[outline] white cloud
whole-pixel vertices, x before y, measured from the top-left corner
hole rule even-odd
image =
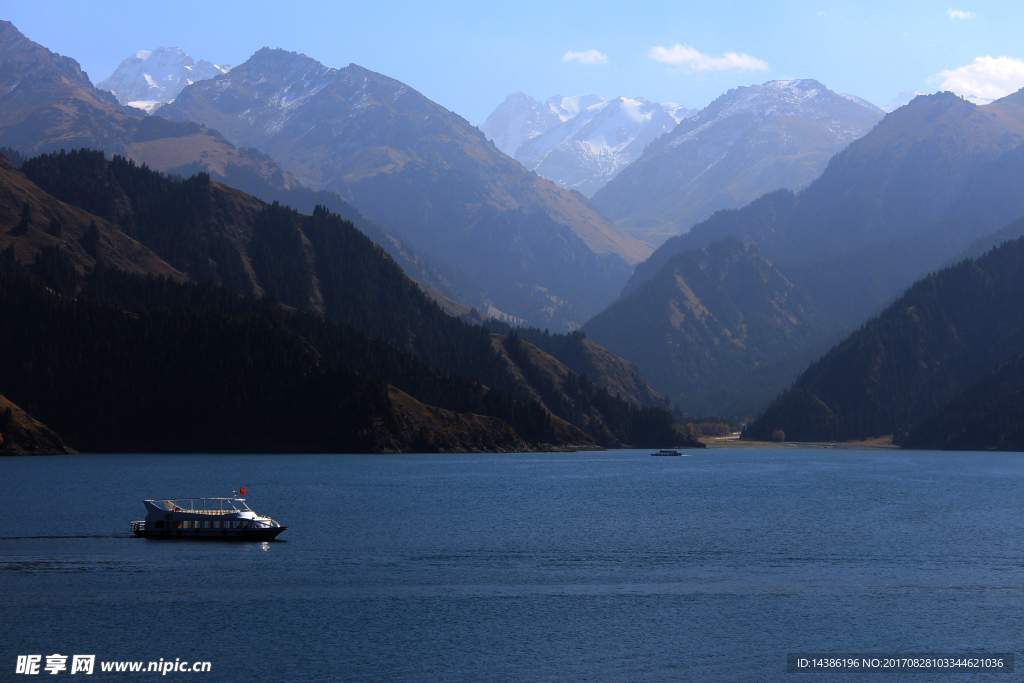
[[[703,54],[692,47],[685,45],[677,44],[670,48],[658,46],[651,48],[647,56],[657,61],[677,66],[685,66],[690,72],[703,71],[723,71],[727,70],[750,71],[768,71],[769,67],[766,62],[743,53],[726,52],[722,57],[714,57]]]
[[[950,8],[948,10],[948,14],[950,19],[956,19],[967,20],[971,19],[975,16],[973,12],[965,11],[961,11]]]
[[[976,57],[973,63],[951,70],[944,71],[932,78],[936,80],[941,79],[941,89],[951,91],[965,97],[970,96],[991,99],[998,99],[1017,91],[1024,86],[1024,60],[1005,56],[996,58],[986,57]]]
[[[608,59],[606,55],[594,49],[581,52],[567,51],[562,58],[562,62],[577,61],[581,64],[602,64],[607,63]]]

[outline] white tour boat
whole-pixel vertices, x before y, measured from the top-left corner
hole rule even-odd
[[[145,520],[131,522],[131,531],[139,536],[161,538],[240,539],[249,540],[272,540],[287,528],[269,517],[260,516],[248,507],[243,497],[224,498],[186,498],[143,501],[147,511]]]

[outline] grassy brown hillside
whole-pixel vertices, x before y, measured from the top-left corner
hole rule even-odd
[[[649,386],[637,366],[616,355],[606,348],[588,338],[580,331],[564,334],[552,333],[547,329],[512,327],[499,321],[489,320],[484,323],[494,332],[506,335],[513,330],[520,339],[547,353],[577,375],[584,376],[614,396],[618,396],[637,407],[650,406],[668,407],[670,401]]]
[[[0,393],[0,455],[35,455],[72,454],[76,452],[65,444],[59,436],[45,425],[34,418]]]
[[[638,406],[615,398],[603,387],[596,385],[586,377],[577,374],[556,358],[534,345],[521,340],[514,331],[506,335],[492,335],[492,346],[506,363],[510,373],[532,398],[546,407],[553,415],[577,426],[599,444],[606,447],[646,447],[663,446],[700,447],[673,422],[664,420],[662,411],[656,408]],[[636,414],[647,415],[648,419],[637,419]]]
[[[426,405],[394,387],[389,387],[392,410],[393,426],[388,435],[378,441],[379,451],[386,452],[516,452],[538,450],[584,450],[598,448],[594,440],[577,428],[554,416],[552,420],[557,437],[557,445],[548,443],[532,444],[526,442],[504,422],[497,418],[467,413],[458,413]]]
[[[316,193],[298,185],[292,175],[282,170],[271,158],[252,148],[238,149],[216,131],[191,122],[178,122],[157,116],[146,116],[136,108],[122,106],[107,92],[96,89],[74,59],[58,55],[26,38],[9,22],[0,22],[0,146],[18,150],[28,157],[43,152],[84,148],[104,150],[108,157],[117,154],[160,171],[188,176],[207,171],[212,177],[270,202],[277,200],[311,214],[316,204],[324,205],[351,221],[397,259],[412,278],[441,292],[438,302],[447,306],[446,299],[486,307],[478,285],[450,267],[440,274],[436,263],[425,260],[410,244],[366,219],[334,193]]]
[[[573,358],[562,359],[568,367],[578,374],[585,374],[600,386],[606,389],[613,395],[620,395],[625,399],[638,406],[662,405],[666,400],[645,381],[638,367],[616,355],[606,348],[591,340],[585,338],[582,342],[582,358],[576,363]]]

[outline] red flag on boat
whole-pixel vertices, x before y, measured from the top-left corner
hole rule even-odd
[[[246,493],[246,489],[244,488],[240,488],[241,495],[243,495],[243,497]]]

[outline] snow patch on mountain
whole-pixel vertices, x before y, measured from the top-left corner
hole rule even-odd
[[[162,105],[174,100],[181,91],[190,84],[226,73],[231,69],[228,65],[221,66],[205,60],[196,61],[179,47],[160,47],[153,51],[141,50],[121,62],[112,75],[97,84],[98,89],[111,91],[122,104],[139,108],[151,113]]]
[[[559,117],[562,122],[567,121],[577,115],[582,111],[592,106],[605,102],[605,98],[599,94],[594,93],[584,95],[564,97],[560,95],[556,95],[548,99],[545,104],[553,110]]]
[[[731,89],[695,116],[689,130],[677,135],[668,144],[669,148],[684,145],[694,140],[703,138],[709,129],[718,129],[729,119],[743,120],[742,126],[750,128],[780,117],[792,117],[805,120],[826,122],[833,141],[840,149],[867,132],[860,126],[844,125],[842,115],[835,112],[836,95],[857,104],[874,113],[881,115],[881,109],[861,98],[833,93],[813,79],[796,79],[791,80],[770,81],[764,84]]]
[[[877,105],[857,96],[850,94],[840,93],[836,93],[840,95],[839,96],[868,108],[874,110],[878,109]]]
[[[523,93],[513,93],[479,127],[499,149],[540,175],[568,189],[574,189],[589,197],[639,156],[648,143],[673,128],[682,120],[696,112],[674,103],[654,103],[642,98],[619,97],[609,100],[597,93],[575,96],[554,96],[542,103]]]

